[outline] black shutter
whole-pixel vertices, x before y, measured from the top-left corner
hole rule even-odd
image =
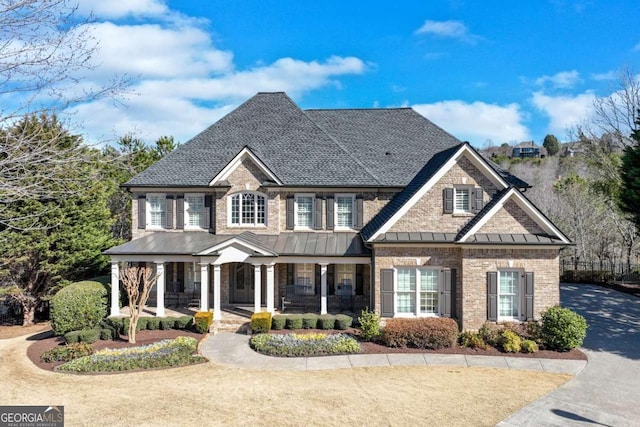
[[[498,272],[487,272],[487,317],[489,321],[497,321],[498,315],[497,293],[498,293]]]
[[[443,191],[443,210],[445,214],[448,214],[453,213],[454,207],[454,189],[452,188],[445,188]]]
[[[314,227],[317,231],[322,229],[322,212],[323,202],[321,197],[315,197],[314,200],[314,212],[313,216],[314,220]]]
[[[209,229],[214,231],[213,232],[215,233],[216,227],[216,199],[215,195],[211,195],[211,204],[209,212]]]
[[[483,191],[482,188],[474,188],[472,191],[472,210],[475,214],[481,211],[484,205],[483,195]]]
[[[315,287],[314,294],[317,295],[321,295],[321,267],[319,264],[315,264]]]
[[[356,264],[355,290],[356,295],[364,295],[363,286],[364,285],[363,280],[363,275],[364,265],[362,264]]]
[[[185,263],[181,262],[177,263],[177,272],[178,270],[177,278],[179,286],[178,285],[179,292],[184,292],[184,269]]]
[[[525,272],[524,293],[524,308],[525,320],[530,321],[534,320],[534,272]]]
[[[173,228],[173,224],[174,202],[174,196],[167,195],[166,198],[166,228],[171,229]]]
[[[178,290],[174,288],[174,263],[172,262],[169,262],[165,263],[165,291],[169,293],[174,293]]]
[[[381,273],[381,317],[392,317],[394,314],[394,308],[393,299],[394,294],[393,289],[393,276],[394,272],[393,269],[382,269],[380,275]]]
[[[294,205],[295,201],[293,195],[291,195],[286,197],[286,229],[289,230],[293,230],[294,228],[295,223],[294,212]]]
[[[205,219],[204,221],[203,228],[207,229],[211,228],[211,212],[213,211],[212,204],[212,196],[210,195],[205,195],[204,199],[205,213]],[[208,208],[208,213],[207,211]]]
[[[146,195],[143,194],[138,196],[138,229],[145,229],[146,227]]]
[[[335,265],[333,264],[329,264],[327,270],[327,279],[328,295],[334,295],[335,293]]]
[[[176,201],[176,229],[183,229],[184,227],[184,195],[178,195]]]
[[[294,264],[290,263],[286,264],[286,283],[289,287],[290,286],[294,285]]]
[[[326,203],[326,226],[327,230],[333,230],[335,226],[333,225],[335,224],[334,217],[334,198],[335,197],[331,196],[327,198]]]
[[[455,307],[456,303],[455,299],[456,277],[456,269],[446,269],[442,271],[443,277],[443,285],[442,289],[443,299],[441,313],[443,316],[450,317],[455,317]]]
[[[359,229],[363,227],[363,196],[360,195],[355,197],[355,207],[354,224],[354,228]]]

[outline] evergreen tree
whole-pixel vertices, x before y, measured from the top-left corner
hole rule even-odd
[[[640,117],[635,121],[636,127],[632,129],[631,138],[636,143],[625,148],[622,158],[621,175],[622,187],[621,185],[619,205],[621,209],[630,215],[635,225],[637,230],[640,230]]]
[[[543,143],[543,147],[546,148],[548,156],[553,156],[559,152],[560,148],[559,142],[557,138],[553,135],[549,134],[545,136]]]

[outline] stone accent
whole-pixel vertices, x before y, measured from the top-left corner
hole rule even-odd
[[[508,200],[503,207],[494,214],[480,229],[478,233],[482,234],[487,233],[502,233],[527,234],[543,234],[546,232],[513,200]]]
[[[475,215],[471,214],[443,214],[443,190],[458,185],[465,185],[483,188],[485,204],[489,202],[493,193],[497,190],[493,183],[463,155],[458,161],[416,204],[409,209],[407,213],[394,224],[388,231],[393,232],[400,232],[423,231],[457,233]]]

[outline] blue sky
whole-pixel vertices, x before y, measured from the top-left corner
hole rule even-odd
[[[89,84],[99,84],[114,73],[130,75],[133,84],[121,104],[102,100],[77,105],[68,111],[90,141],[105,141],[130,132],[150,142],[162,135],[171,135],[184,142],[259,91],[286,91],[302,108],[361,108],[410,106],[459,138],[480,147],[487,144],[529,140],[540,142],[548,132],[567,141],[569,128],[586,119],[594,96],[607,96],[616,90],[617,79],[624,66],[636,71],[640,62],[640,31],[637,22],[640,5],[635,1],[573,1],[551,0],[510,2],[498,1],[322,1],[312,2],[239,0],[219,1],[184,1],[138,0],[125,1],[81,0],[81,13],[93,11],[96,21],[91,30],[100,42],[97,72],[86,76]]]

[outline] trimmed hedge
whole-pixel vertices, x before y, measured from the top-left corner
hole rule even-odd
[[[458,325],[453,319],[447,318],[434,318],[400,319],[395,319],[389,319],[382,331],[382,339],[385,344],[390,347],[407,347],[427,349],[438,349],[454,346],[458,338]]]
[[[137,330],[150,329],[154,328],[163,330],[174,329],[181,329],[179,330],[191,329],[193,322],[193,316],[181,316],[179,317],[148,317],[140,318],[137,326]],[[112,329],[112,334],[115,339],[119,334],[126,335],[128,331],[129,319],[128,317],[111,317],[100,323],[103,328]]]
[[[259,312],[251,315],[250,322],[250,326],[253,333],[266,333],[270,332],[272,320],[271,313],[267,312]]]
[[[208,311],[204,312],[196,312],[194,318],[194,323],[196,331],[201,334],[208,333],[213,320],[213,313]]]
[[[357,353],[360,351],[360,346],[354,338],[343,334],[300,334],[293,333],[289,334],[258,334],[253,336],[250,341],[251,347],[259,353],[275,356],[291,357]]]
[[[287,316],[281,315],[274,315],[272,318],[272,324],[271,328],[274,330],[281,330],[285,329]]]
[[[556,306],[546,311],[542,316],[541,337],[546,346],[552,349],[560,351],[568,351],[574,348],[581,346],[584,340],[588,326],[585,318],[569,309]]]
[[[72,331],[95,328],[107,314],[107,291],[104,285],[98,282],[88,281],[83,281],[71,284],[63,288],[51,298],[50,311],[51,326],[55,335],[60,336]]]
[[[306,313],[302,315],[302,328],[305,329],[314,329],[317,327],[318,321],[318,317],[316,314],[310,313]]]
[[[341,314],[339,314],[335,316],[335,328],[339,330],[345,330],[351,326],[353,322],[353,318],[347,315]]]
[[[93,343],[99,340],[101,336],[102,329],[98,328],[92,329],[87,329],[76,331],[72,331],[65,334],[64,337],[66,344],[85,342],[86,343]]]
[[[318,325],[320,329],[327,330],[334,329],[335,327],[336,321],[335,316],[327,314],[323,315],[318,316]]]
[[[286,324],[286,328],[289,329],[302,329],[303,321],[302,315],[288,315],[287,317]]]

